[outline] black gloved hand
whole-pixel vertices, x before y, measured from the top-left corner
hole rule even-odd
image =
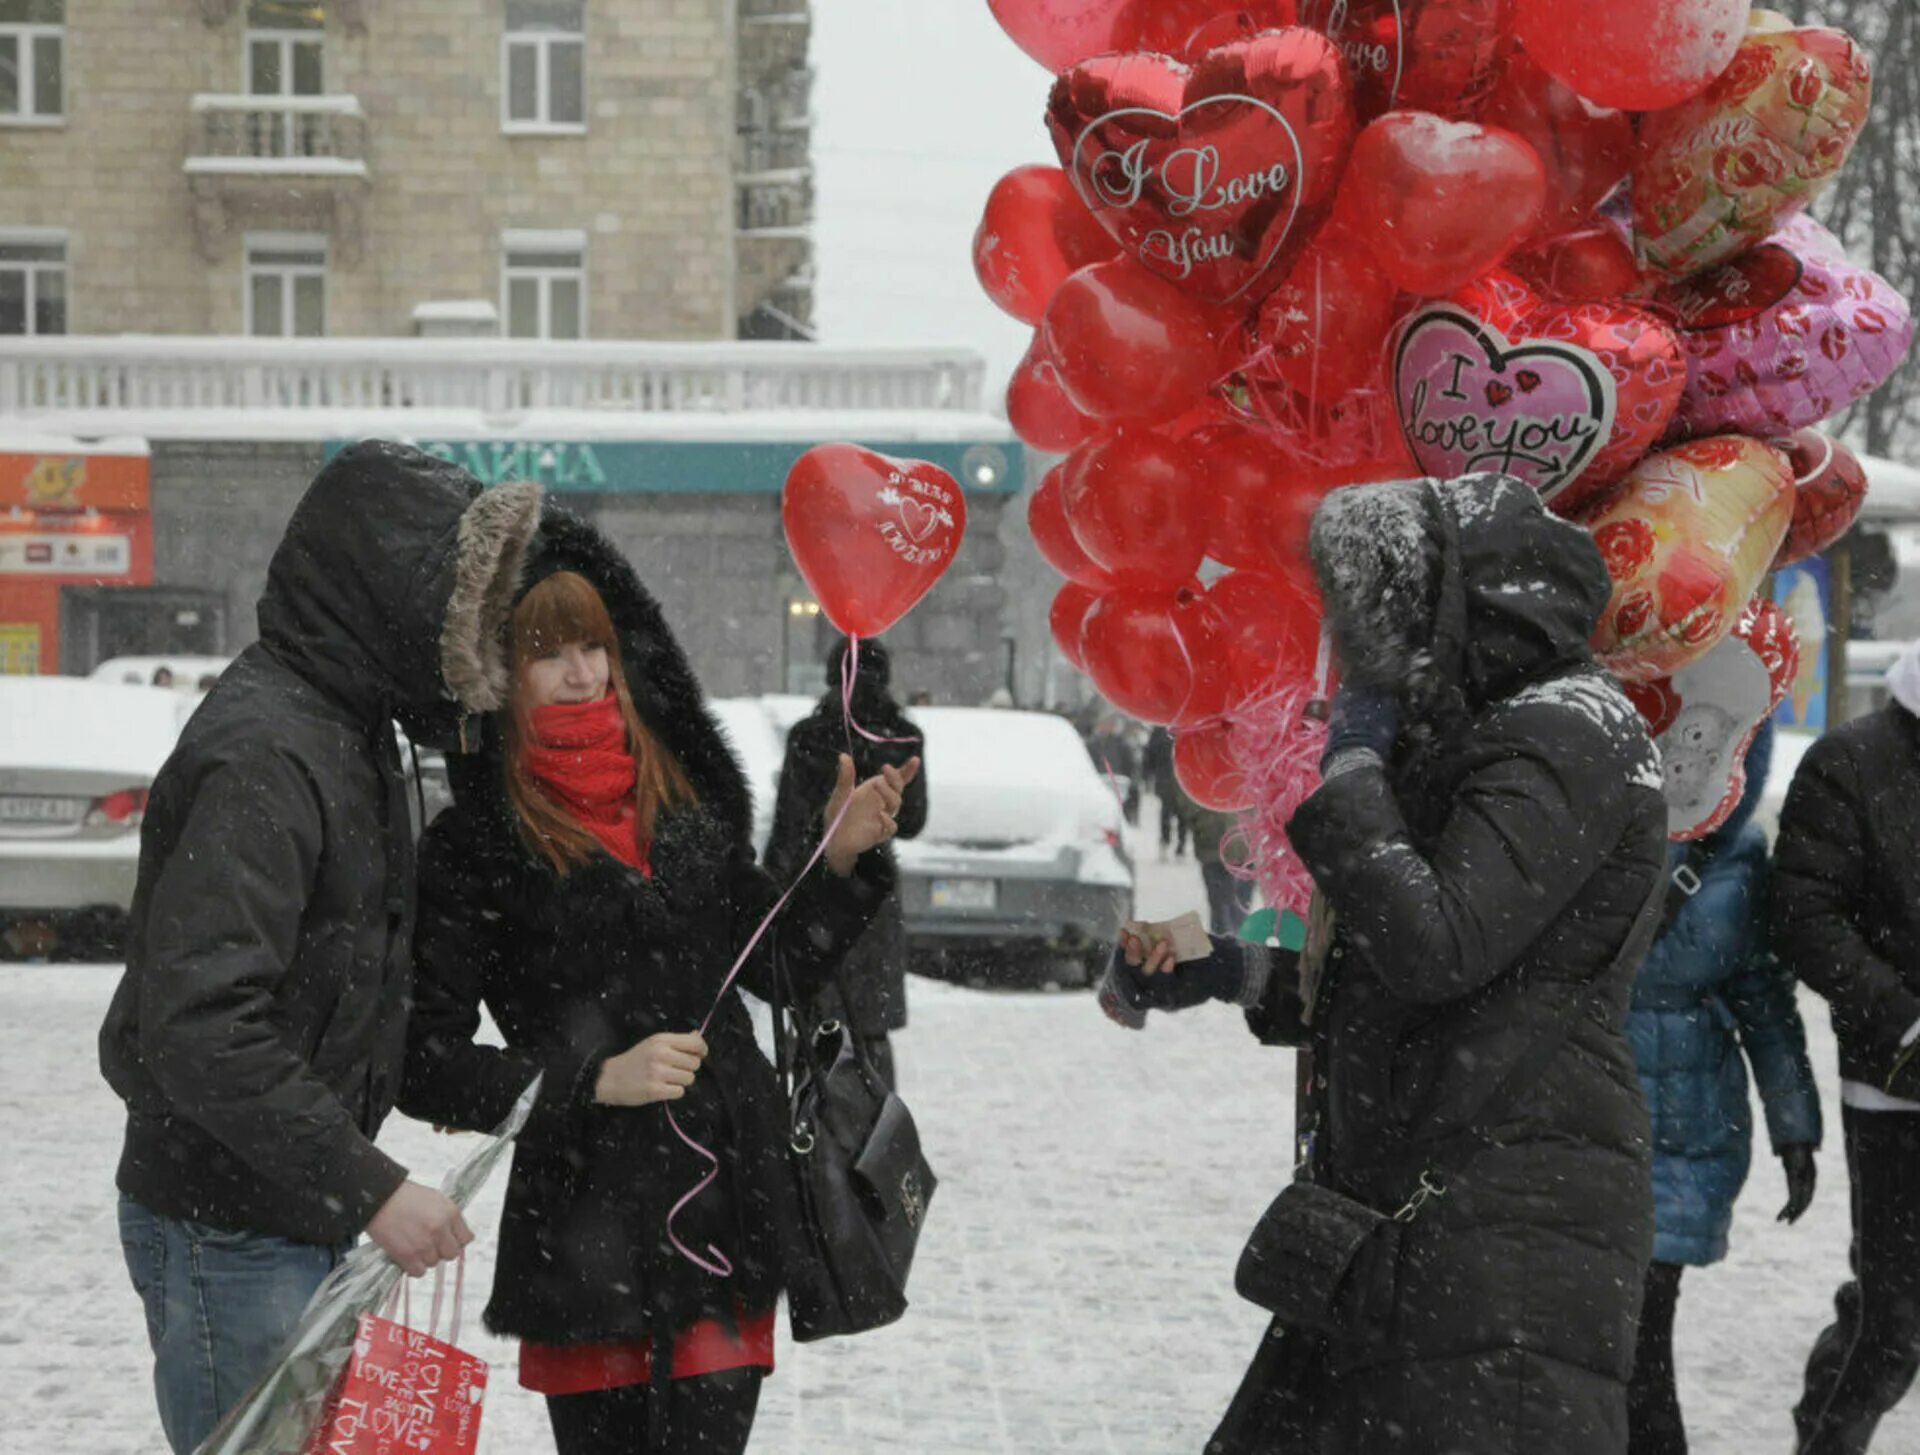
[[[1777,1220],[1791,1224],[1797,1221],[1809,1207],[1815,1191],[1817,1176],[1814,1147],[1809,1144],[1798,1143],[1785,1145],[1778,1149],[1787,1185],[1788,1199]]]
[[[1228,937],[1209,936],[1214,951],[1206,958],[1175,964],[1171,969],[1148,975],[1143,967],[1129,963],[1125,939],[1114,948],[1100,993],[1103,1009],[1117,1022],[1139,1028],[1148,1009],[1171,1011],[1192,1008],[1213,999],[1248,1006],[1260,1000],[1271,968],[1265,948]]]
[[[1370,751],[1383,761],[1391,758],[1399,727],[1398,703],[1392,695],[1350,686],[1342,686],[1333,697],[1328,727],[1328,735],[1321,762],[1323,774],[1341,755],[1361,750]]]

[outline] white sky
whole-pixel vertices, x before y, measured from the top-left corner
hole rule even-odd
[[[1026,348],[1031,330],[994,308],[973,280],[970,240],[992,184],[1015,165],[1056,161],[1042,121],[1050,76],[1015,47],[994,22],[985,0],[813,0],[816,310],[821,340],[826,343],[974,347],[987,355],[995,409],[1006,377]]]

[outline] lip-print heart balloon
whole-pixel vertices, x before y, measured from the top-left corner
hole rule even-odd
[[[782,499],[783,523],[790,551],[828,619],[845,634],[869,638],[885,631],[924,596],[953,560],[965,532],[965,497],[951,475],[926,461],[896,459],[852,444],[831,442],[808,449],[789,471]]]
[[[1326,34],[1339,49],[1355,77],[1357,110],[1362,124],[1396,108],[1428,112],[1453,120],[1474,115],[1492,83],[1499,49],[1509,29],[1512,0],[1301,0],[1299,23]]]
[[[1213,302],[1251,301],[1283,279],[1329,211],[1355,136],[1354,112],[1345,67],[1330,41],[1316,32],[1296,27],[1233,42],[1204,53],[1191,67],[1161,55],[1135,54],[1096,57],[1059,76],[1050,96],[1047,122],[1057,153],[1088,208],[1127,253],[1153,272]]]
[[[1493,469],[1529,481],[1558,514],[1572,514],[1594,503],[1661,436],[1686,380],[1672,332],[1651,316],[1613,304],[1541,304],[1516,280],[1501,278],[1461,296],[1481,300],[1486,315],[1453,302],[1430,305],[1409,319],[1395,352],[1394,399],[1406,441],[1422,469],[1441,478]]]

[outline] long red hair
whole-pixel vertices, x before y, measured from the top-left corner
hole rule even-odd
[[[600,593],[584,576],[563,570],[542,580],[517,604],[509,623],[513,692],[505,723],[505,788],[524,841],[562,876],[603,851],[596,837],[542,792],[527,766],[524,745],[533,740],[533,704],[527,681],[529,665],[543,656],[575,643],[606,650],[611,682],[636,768],[636,836],[642,846],[651,840],[660,808],[697,802],[697,797],[681,766],[646,727],[635,708],[623,667],[618,636]]]

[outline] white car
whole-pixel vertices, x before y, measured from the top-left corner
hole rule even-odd
[[[111,953],[124,924],[137,873],[140,827],[152,781],[173,747],[196,698],[166,690],[53,676],[0,677],[0,948],[12,953]]]
[[[756,852],[764,856],[774,813],[776,797],[784,760],[785,725],[778,725],[762,698],[711,699],[708,704],[740,758],[750,786],[753,803],[753,841]]]
[[[901,902],[916,967],[983,981],[1096,981],[1120,927],[1133,914],[1135,875],[1124,849],[1122,808],[1111,787],[1095,769],[1072,724],[1051,714],[1000,709],[922,707],[909,714],[925,734],[929,805],[927,826],[917,838],[896,843]]]
[[[155,655],[114,657],[102,662],[88,674],[88,680],[123,685],[151,685],[154,672],[163,667],[171,673],[173,690],[198,695],[200,682],[209,677],[217,678],[233,660],[227,656]]]

